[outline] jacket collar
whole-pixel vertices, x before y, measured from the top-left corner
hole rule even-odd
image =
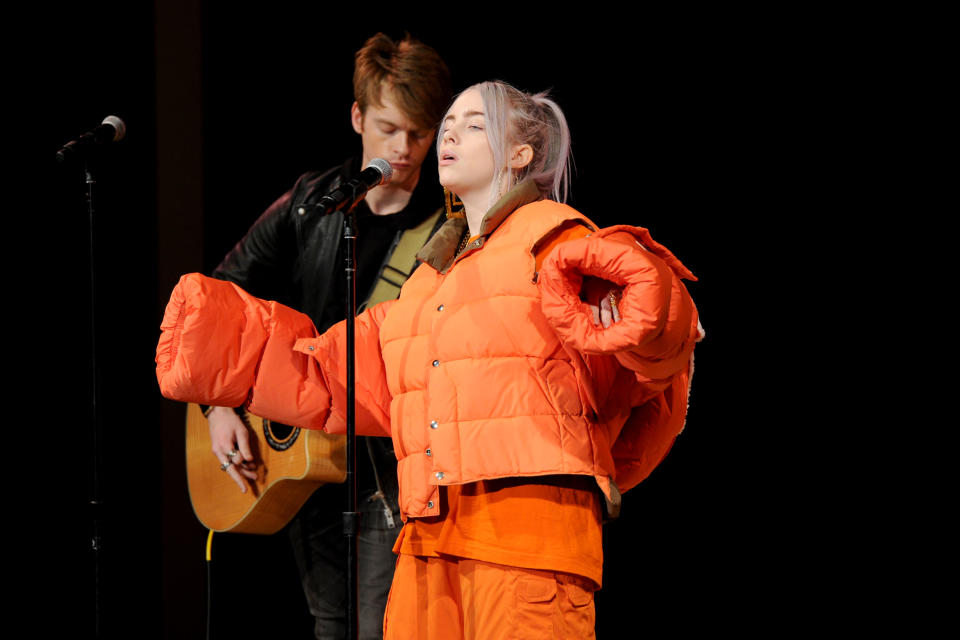
[[[464,254],[483,245],[487,237],[492,234],[509,215],[521,207],[541,199],[541,195],[537,186],[532,180],[525,180],[503,195],[488,211],[482,219],[478,236],[468,247]],[[418,259],[428,264],[441,273],[446,273],[455,261],[457,249],[467,226],[466,218],[453,218],[447,220],[417,255]]]

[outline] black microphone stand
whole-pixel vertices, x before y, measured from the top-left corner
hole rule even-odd
[[[92,521],[91,542],[91,549],[93,553],[94,625],[94,638],[101,638],[100,621],[100,554],[102,550],[101,525],[103,514],[103,502],[100,495],[99,476],[101,457],[99,442],[100,423],[98,411],[98,395],[99,391],[98,378],[99,373],[96,360],[97,347],[96,340],[95,237],[93,194],[93,186],[96,182],[93,175],[91,160],[84,160],[84,171],[87,188],[86,198],[87,202],[89,237],[90,329],[91,353],[90,392],[91,428],[93,452],[93,463],[91,497],[89,503]]]
[[[83,153],[83,148],[75,142],[67,145],[56,153],[57,162],[63,163],[82,158],[86,189],[86,200],[88,219],[89,289],[90,373],[89,403],[92,454],[91,495],[88,503],[91,521],[90,546],[93,556],[93,638],[102,638],[101,611],[101,555],[103,551],[103,540],[102,536],[105,505],[101,494],[100,479],[102,463],[102,453],[100,449],[100,433],[102,428],[98,405],[100,391],[99,386],[99,368],[97,363],[96,296],[95,212],[93,192],[96,181],[94,174],[94,154]]]
[[[345,276],[346,296],[346,342],[347,346],[346,389],[346,456],[347,468],[345,482],[347,486],[347,509],[342,513],[343,532],[346,539],[347,555],[345,628],[347,640],[359,640],[359,617],[358,613],[359,587],[358,536],[360,521],[356,484],[355,371],[356,271],[356,207],[365,197],[368,189],[376,185],[364,185],[357,181],[350,181],[338,188],[336,198],[329,200],[325,199],[310,208],[322,210],[323,214],[344,209]],[[389,180],[391,170],[387,161],[380,160],[388,172],[384,178],[383,167],[377,166],[383,183]],[[301,207],[300,214],[306,213],[307,207]],[[376,166],[376,160],[372,164]]]
[[[356,479],[355,386],[355,329],[356,307],[356,206],[363,197],[358,198],[354,194],[352,203],[347,210],[344,217],[346,304],[347,315],[346,330],[347,345],[346,414],[347,435],[346,452],[347,509],[343,514],[343,527],[347,549],[346,610],[346,639],[357,640],[359,636],[359,617],[358,613],[359,587],[358,537],[359,519]]]

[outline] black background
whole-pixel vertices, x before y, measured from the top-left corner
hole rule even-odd
[[[803,579],[817,562],[824,521],[807,518],[811,489],[830,456],[824,425],[805,418],[809,408],[822,412],[832,401],[808,391],[803,338],[784,340],[785,327],[809,313],[804,287],[794,288],[798,247],[809,246],[806,214],[819,196],[808,157],[822,136],[822,112],[837,106],[842,89],[821,58],[825,35],[797,34],[786,16],[767,16],[761,28],[748,27],[736,13],[616,16],[602,12],[536,17],[505,6],[464,11],[332,12],[316,3],[271,2],[253,11],[213,1],[181,0],[158,6],[100,2],[35,18],[39,33],[27,50],[19,102],[34,116],[27,166],[41,197],[27,205],[21,250],[27,253],[11,273],[40,311],[14,317],[37,333],[23,368],[24,398],[45,445],[18,460],[34,470],[26,497],[32,512],[21,532],[44,560],[26,574],[41,625],[90,637],[96,619],[104,637],[201,638],[206,620],[205,531],[191,513],[184,477],[182,407],[159,397],[152,363],[164,304],[180,273],[210,270],[266,206],[307,169],[329,167],[360,148],[349,121],[353,53],[378,29],[398,38],[407,30],[439,51],[452,70],[455,90],[495,77],[529,91],[549,89],[568,115],[576,165],[571,204],[599,223],[644,225],[701,279],[689,285],[708,336],[699,347],[687,427],[663,465],[625,498],[622,518],[605,526],[604,586],[597,596],[599,638],[630,637],[659,630],[765,628],[772,613],[793,609]],[[214,539],[213,636],[309,637],[311,627],[285,539],[222,535]],[[94,297],[91,293],[89,222],[83,168],[53,162],[59,146],[94,127],[109,113],[125,119],[128,138],[100,153],[94,166]],[[92,353],[96,353],[99,435],[90,427]],[[101,553],[90,553],[93,522],[100,522]],[[805,617],[783,612],[775,619],[803,625]],[[97,347],[90,348],[92,298]],[[94,494],[104,503],[98,512],[88,506]]]

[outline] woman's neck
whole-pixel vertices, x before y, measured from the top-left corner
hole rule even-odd
[[[464,204],[464,211],[469,229],[470,238],[479,234],[482,222],[488,210],[489,193],[483,194],[470,194],[466,196],[458,196]]]

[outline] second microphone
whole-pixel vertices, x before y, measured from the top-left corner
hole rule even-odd
[[[336,187],[313,204],[302,205],[298,210],[298,214],[303,215],[309,210],[318,210],[323,215],[351,207],[364,198],[369,190],[379,185],[388,183],[392,177],[393,169],[389,162],[381,158],[374,158],[358,176]]]

